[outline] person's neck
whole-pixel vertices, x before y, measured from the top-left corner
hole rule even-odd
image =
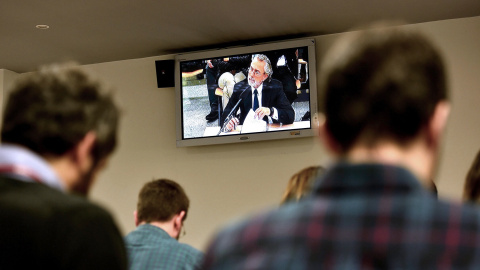
[[[252,85],[251,84],[252,93],[255,89],[260,92],[263,88],[263,82],[256,87]]]
[[[149,225],[155,226],[162,229],[163,230],[171,237],[175,239],[176,239],[176,235],[174,227],[172,222],[167,222],[153,221],[148,223],[144,222],[142,222],[138,225],[151,224]]]
[[[57,158],[49,157],[45,157],[46,161],[50,164],[52,168],[56,173],[58,177],[68,191],[71,191],[79,178],[78,172],[68,158],[63,157]]]
[[[378,143],[372,147],[368,147],[364,145],[356,145],[348,152],[344,158],[349,162],[354,163],[377,163],[400,166],[405,168],[412,172],[424,185],[428,185],[433,177],[433,173],[436,160],[434,153],[418,140],[403,147],[392,142],[386,142]]]

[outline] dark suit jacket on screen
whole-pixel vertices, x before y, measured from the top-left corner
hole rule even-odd
[[[280,81],[273,79],[269,82],[263,82],[262,95],[262,107],[276,108],[278,112],[278,120],[272,120],[276,123],[289,124],[293,123],[295,115],[294,111],[283,91],[282,84]],[[233,94],[224,110],[221,121],[223,124],[225,119],[231,111],[239,99],[243,98],[239,106],[240,114],[240,123],[242,125],[249,111],[252,107],[252,92],[251,87],[248,83],[248,79],[247,79],[235,84]],[[264,120],[266,120],[265,116]]]

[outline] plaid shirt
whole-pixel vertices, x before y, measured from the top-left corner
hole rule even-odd
[[[129,270],[143,270],[166,269],[176,270],[177,269],[199,269],[203,255],[201,252],[186,244],[180,243],[169,235],[165,231],[158,227],[149,224],[145,224],[138,227],[126,236],[125,240],[128,253],[129,265]]]
[[[471,206],[437,200],[433,194],[423,188],[418,180],[408,171],[402,168],[375,164],[354,165],[345,163],[340,163],[329,170],[317,182],[312,195],[297,203],[293,202],[273,210],[255,216],[245,221],[233,224],[219,233],[209,247],[203,269],[480,269],[480,210]]]

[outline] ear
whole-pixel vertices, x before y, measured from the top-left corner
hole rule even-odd
[[[174,226],[176,230],[177,228],[179,233],[180,231],[180,230],[183,224],[183,220],[186,213],[185,211],[181,211],[179,214],[175,215],[174,220]]]
[[[262,81],[268,80],[266,79],[270,76],[266,73],[264,73],[263,76],[263,80]]]
[[[332,136],[327,127],[327,122],[325,117],[323,114],[319,114],[318,119],[318,135],[322,143],[329,152],[336,156],[340,155],[341,153],[339,145],[335,139]]]
[[[137,228],[139,225],[138,217],[137,213],[138,214],[137,210],[136,210],[133,212],[135,225]]]
[[[96,140],[96,133],[92,131],[89,131],[83,138],[79,143],[75,146],[73,156],[74,160],[79,166],[80,167],[84,169],[89,168],[87,167],[91,165],[87,165],[91,162],[91,153],[95,144]]]
[[[179,240],[181,231],[183,224],[183,220],[186,213],[184,212],[186,211],[181,211],[180,213],[175,215],[172,220],[173,222],[173,229],[170,235],[171,237],[176,239]]]
[[[436,106],[433,114],[429,122],[428,127],[428,141],[429,145],[436,147],[440,144],[441,138],[446,126],[451,107],[449,102],[445,101],[440,101]]]

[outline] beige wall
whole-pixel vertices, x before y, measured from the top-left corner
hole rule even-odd
[[[0,69],[0,119],[2,119],[3,108],[5,104],[5,100],[4,97],[6,97],[8,93],[8,90],[11,85],[15,79],[20,75],[12,71],[5,69]]]
[[[154,60],[172,59],[173,55],[140,59],[105,63],[85,66],[114,88],[125,112],[121,125],[119,147],[105,172],[101,174],[91,194],[91,198],[111,210],[125,234],[134,229],[132,214],[135,208],[137,193],[144,183],[155,178],[169,178],[179,182],[186,190],[191,200],[191,207],[186,224],[187,236],[180,240],[203,250],[216,229],[235,218],[278,204],[283,190],[289,177],[298,170],[306,166],[317,164],[327,165],[330,160],[315,138],[308,138],[184,148],[175,148],[175,127],[174,88],[157,89]],[[430,34],[444,52],[449,66],[450,82],[454,107],[445,141],[446,145],[437,181],[440,195],[455,199],[460,199],[465,172],[479,147],[480,129],[480,73],[480,17],[425,23],[407,27],[419,27]],[[316,37],[318,63],[328,47],[340,34]]]

